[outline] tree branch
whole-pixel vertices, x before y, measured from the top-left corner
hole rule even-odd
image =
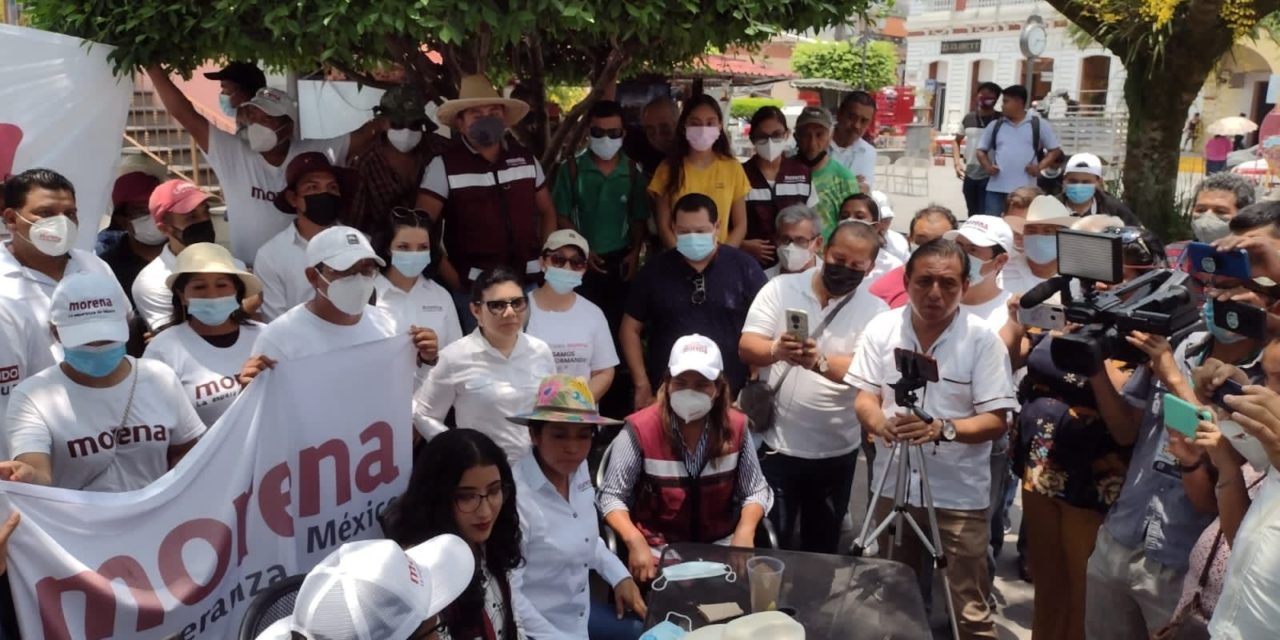
[[[576,148],[580,142],[587,126],[585,115],[601,98],[607,89],[617,78],[631,54],[615,42],[600,72],[594,80],[587,96],[570,110],[562,115],[561,122],[541,159],[544,168],[556,166],[563,150]]]
[[[379,80],[368,74],[356,71],[347,64],[339,62],[331,62],[330,64],[337,70],[349,78],[364,86],[368,86],[385,90],[396,86],[396,83]]]

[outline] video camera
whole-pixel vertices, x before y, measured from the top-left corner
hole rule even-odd
[[[1134,364],[1145,363],[1147,354],[1125,341],[1130,332],[1134,330],[1166,337],[1174,344],[1201,326],[1197,296],[1190,285],[1190,276],[1183,272],[1165,268],[1154,269],[1129,282],[1105,291],[1098,291],[1092,286],[1097,283],[1117,284],[1123,280],[1122,250],[1125,230],[1109,230],[1097,233],[1062,229],[1057,235],[1059,275],[1031,289],[1020,301],[1020,306],[1029,309],[1039,305],[1056,293],[1061,293],[1067,322],[1083,325],[1074,331],[1056,338],[1051,346],[1051,356],[1055,366],[1065,371],[1088,376],[1100,370],[1104,359],[1115,359]],[[1071,278],[1080,279],[1084,293],[1082,299],[1073,299],[1070,284]]]

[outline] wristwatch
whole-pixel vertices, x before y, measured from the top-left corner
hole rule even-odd
[[[957,434],[956,428],[954,422],[949,419],[943,419],[941,422],[941,427],[938,439],[943,442],[951,442],[955,441]]]

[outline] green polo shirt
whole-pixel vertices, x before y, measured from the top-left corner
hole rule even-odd
[[[840,206],[847,197],[860,193],[856,177],[842,164],[830,158],[822,169],[813,171],[811,175],[811,182],[820,199],[816,209],[822,221],[823,226],[821,233],[823,238],[827,238],[839,222]]]
[[[629,233],[631,223],[642,224],[650,217],[650,205],[646,189],[646,178],[637,170],[633,180],[631,163],[623,152],[619,152],[618,162],[612,173],[606,176],[597,167],[589,151],[583,151],[570,161],[576,163],[576,176],[572,176],[568,167],[563,164],[557,172],[553,190],[553,199],[557,211],[571,220],[578,231],[585,237],[594,253],[601,255],[626,249],[630,246]]]

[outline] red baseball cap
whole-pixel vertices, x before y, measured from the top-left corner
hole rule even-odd
[[[152,192],[149,202],[150,214],[155,222],[160,223],[165,213],[189,214],[199,205],[208,199],[209,195],[193,184],[183,180],[174,179],[161,184]]]
[[[123,204],[137,203],[148,204],[151,195],[160,183],[159,179],[152,175],[144,172],[131,172],[116,178],[111,195],[113,207],[118,207]]]
[[[286,167],[286,187],[279,192],[274,200],[275,207],[282,212],[290,214],[297,214],[296,208],[288,203],[285,193],[290,190],[296,190],[297,182],[305,175],[316,172],[327,172],[334,176],[344,197],[354,196],[354,191],[350,189],[353,183],[351,171],[334,165],[326,154],[319,152],[306,152],[294,157]]]

